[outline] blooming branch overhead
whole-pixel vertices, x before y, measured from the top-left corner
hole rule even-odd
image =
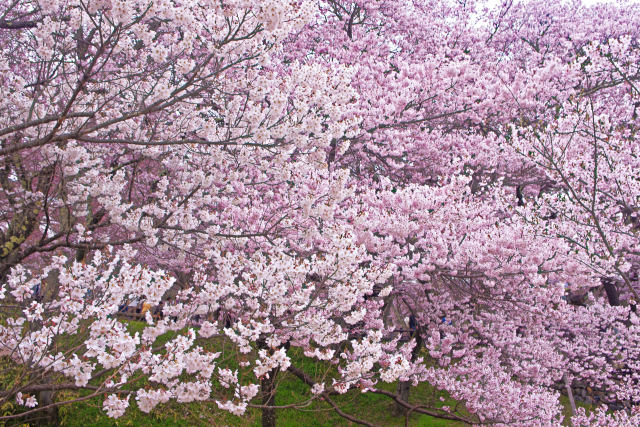
[[[145,413],[166,402],[214,402],[220,409],[242,416],[250,406],[263,409],[263,424],[272,425],[279,375],[286,371],[309,387],[308,399],[291,407],[321,398],[354,423],[330,398],[353,390],[386,395],[408,411],[471,423],[557,425],[563,422],[559,391],[584,383],[617,413],[575,411],[574,425],[634,425],[640,401],[640,320],[636,312],[640,263],[640,145],[637,141],[640,100],[640,11],[635,4],[583,6],[578,2],[506,1],[494,7],[481,1],[413,0],[202,0],[0,1],[0,360],[20,375],[0,395],[0,403],[16,402],[24,412],[0,416],[5,421],[99,395],[107,416],[122,417],[133,403]],[[447,393],[465,409],[409,403],[408,386],[426,382]],[[42,401],[43,391],[82,390],[81,398]],[[294,353],[315,361],[326,369],[312,375],[296,366]],[[129,306],[139,307],[139,329],[123,315]],[[215,349],[222,342],[233,349],[233,356]],[[398,382],[397,394],[379,385]]]

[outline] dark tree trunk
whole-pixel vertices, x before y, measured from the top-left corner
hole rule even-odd
[[[397,387],[396,392],[400,400],[408,403],[410,397],[411,381],[399,381]],[[411,360],[414,361],[419,355],[423,345],[423,340],[422,340],[419,327],[414,331],[412,331],[412,335],[416,340],[416,345],[412,351]],[[395,410],[397,415],[405,415],[408,411],[406,407],[396,402]]]
[[[60,284],[58,271],[54,270],[48,276],[42,287],[40,296],[45,303],[55,300],[58,294]],[[53,406],[43,411],[34,414],[39,418],[30,424],[34,426],[59,426],[59,415],[57,406]],[[55,403],[55,391],[51,390],[44,390],[37,393],[38,406],[43,407],[51,405]],[[44,384],[48,382],[45,377]]]
[[[399,381],[397,387],[396,392],[399,398],[403,401],[408,402],[409,400],[411,383],[408,381]],[[395,410],[397,415],[405,415],[407,411],[407,408],[403,406],[396,402]]]
[[[262,405],[269,406],[273,406],[275,403],[275,383],[278,371],[277,368],[269,373],[269,378],[264,377],[261,381]],[[262,408],[262,427],[276,427],[276,414],[274,408]]]
[[[611,306],[619,306],[620,304],[619,296],[619,292],[615,284],[614,280],[607,278],[603,278],[602,281],[603,286],[607,295],[608,300]]]
[[[269,372],[269,378],[264,377],[260,380],[262,399],[262,405],[267,406],[275,406],[276,384],[276,379],[280,369],[277,368]],[[262,427],[275,427],[276,423],[276,414],[275,409],[266,407],[267,408],[262,408]],[[257,342],[259,348],[268,350],[271,354],[272,349],[269,349],[264,340],[262,339]],[[287,351],[290,347],[290,343],[288,342],[284,344],[284,347]]]

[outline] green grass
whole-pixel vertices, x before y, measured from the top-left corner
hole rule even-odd
[[[61,407],[59,411],[61,425],[66,426],[206,426],[259,426],[261,422],[261,411],[249,408],[243,417],[238,417],[219,409],[215,403],[192,402],[187,404],[172,402],[160,405],[148,414],[138,410],[134,397],[130,397],[130,406],[125,415],[117,420],[108,418],[102,409],[103,396]],[[397,416],[394,402],[386,396],[370,393],[364,394],[355,389],[343,395],[332,396],[332,400],[346,413],[381,426],[405,426],[405,416]],[[277,425],[285,427],[312,426],[350,426],[355,425],[337,414],[328,403],[318,399],[303,408],[277,410]],[[279,374],[275,405],[285,405],[305,401],[311,397],[309,387],[292,374],[285,372]],[[437,390],[428,384],[423,383],[411,389],[410,401],[428,405],[433,408],[445,405],[453,408],[457,404],[445,392]],[[337,373],[331,366],[305,357],[299,349],[291,349],[290,354],[293,364],[313,377],[322,374],[326,376],[325,383],[331,384],[331,377]],[[209,350],[222,351],[226,356],[225,365],[234,370],[238,366],[232,346],[223,339],[202,341],[201,345]],[[462,423],[439,419],[420,414],[411,414],[409,425],[413,426],[448,427],[464,426]],[[58,394],[58,399],[76,398],[89,393],[66,392]],[[561,402],[564,407],[565,420],[569,419],[571,412],[567,397],[561,396]],[[144,326],[143,322],[130,321],[129,328],[131,332],[140,331]],[[158,338],[157,345],[162,345],[177,334],[169,333]],[[380,388],[391,391],[395,390],[397,384],[377,384]],[[143,377],[131,388],[143,387],[147,382]],[[463,407],[457,411],[463,415],[469,415]]]
[[[219,409],[216,404],[206,403],[180,404],[173,402],[158,406],[148,415],[138,409],[133,398],[130,399],[131,406],[123,417],[116,420],[108,419],[101,408],[102,399],[97,398],[60,408],[60,413],[63,426],[182,426],[206,425],[219,426],[260,426],[261,414],[259,410],[249,409],[243,417],[237,417]],[[356,389],[345,394],[331,397],[344,412],[377,424],[387,426],[404,426],[405,417],[395,415],[394,403],[386,396],[360,393]],[[293,409],[277,410],[277,425],[282,426],[350,426],[354,424],[339,416],[325,401],[317,400],[302,409]],[[310,397],[309,387],[287,372],[279,374],[275,405],[283,405],[303,401]],[[412,401],[430,401],[438,405],[456,405],[451,399],[447,399],[445,393],[435,390],[427,384],[422,384],[411,389]],[[410,417],[412,426],[452,427],[464,425],[423,415],[417,414]],[[317,363],[292,350],[292,358],[295,365],[310,374],[318,369]],[[383,384],[384,389],[395,390],[395,384]],[[440,396],[445,397],[445,402],[440,402]]]
[[[131,406],[123,418],[115,420],[109,419],[101,409],[101,398],[61,408],[60,413],[63,426],[170,426],[187,426],[202,425],[225,426],[259,426],[261,413],[255,409],[249,409],[243,417],[237,417],[218,409],[215,404],[192,403],[188,404],[169,403],[158,407],[148,415],[137,409],[132,398]],[[404,417],[394,415],[394,404],[385,396],[358,393],[354,391],[341,396],[335,396],[334,400],[344,412],[383,426],[404,426]],[[354,424],[341,417],[325,402],[317,401],[305,409],[295,409],[277,410],[277,425],[282,426],[350,426]],[[301,400],[309,396],[308,387],[296,379],[288,376],[279,385],[276,397],[276,405],[283,405]],[[412,426],[427,426],[436,427],[461,426],[465,424],[432,418],[426,415],[415,415],[410,418]],[[419,399],[422,389],[418,388],[411,390],[415,397]]]
[[[197,402],[186,404],[171,402],[157,407],[149,414],[144,413],[137,408],[135,399],[131,396],[129,408],[124,416],[115,420],[108,418],[102,410],[102,398],[96,398],[60,408],[60,417],[62,426],[193,426],[197,425],[224,426],[259,426],[261,422],[261,411],[249,408],[243,417],[238,417],[219,409],[215,403],[203,403]],[[390,426],[405,426],[405,417],[396,415],[394,402],[385,396],[351,390],[343,395],[332,396],[332,400],[346,413],[379,425]],[[328,403],[318,399],[305,408],[277,410],[277,425],[282,426],[350,426],[355,425],[337,414]],[[284,405],[304,401],[311,397],[309,387],[292,374],[284,372],[279,374],[275,405]],[[455,406],[456,402],[449,399],[446,393],[436,390],[428,384],[421,384],[411,389],[411,401],[430,402],[435,408],[444,405]],[[290,353],[294,365],[313,376],[319,373],[327,375],[326,383],[331,384],[330,377],[336,373],[328,364],[315,361],[304,356],[300,350],[292,349]],[[463,424],[435,418],[426,415],[414,414],[409,418],[412,426],[450,427],[462,426]],[[231,347],[222,340],[209,340],[202,345],[210,350],[230,352]],[[129,331],[134,332],[142,330],[144,323],[133,321],[129,323]],[[171,339],[176,333],[171,333],[158,338],[156,345],[161,345]],[[226,366],[232,369],[237,368],[237,361],[231,358],[226,361]],[[395,390],[396,384],[381,384],[380,387],[390,391]],[[79,396],[79,393],[67,393],[64,397],[69,398]],[[136,386],[145,385],[143,381]],[[443,403],[439,397],[445,398]]]
[[[355,389],[343,395],[332,396],[332,400],[346,413],[376,424],[386,426],[405,426],[405,417],[395,415],[395,405],[393,401],[385,396],[369,393],[363,394]],[[354,425],[336,413],[330,405],[322,401],[314,401],[308,408],[282,411],[278,414],[278,424],[284,426],[301,426]],[[276,397],[276,405],[284,405],[300,401],[303,397],[310,397],[309,388],[290,373],[283,373],[284,378],[278,388],[278,393]],[[454,407],[455,403],[445,393],[436,390],[428,384],[421,384],[411,390],[411,401],[430,402],[434,406],[448,405]],[[464,424],[434,418],[426,415],[416,414],[411,416],[411,425],[440,427],[449,426],[460,426]],[[316,362],[308,359],[295,351],[291,351],[293,364],[308,373],[312,373],[316,367]],[[378,384],[378,388],[394,391],[396,387],[396,383],[388,384]],[[440,401],[440,397],[446,398],[444,402]]]

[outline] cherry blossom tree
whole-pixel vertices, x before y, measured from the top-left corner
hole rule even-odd
[[[386,301],[385,311],[398,310],[418,324],[416,343],[425,342],[432,358],[439,359],[442,369],[425,369],[420,360],[408,381],[426,381],[448,390],[484,421],[531,422],[532,418],[549,422],[559,414],[553,385],[565,377],[580,379],[607,391],[610,399],[636,402],[637,379],[633,378],[638,356],[634,335],[637,276],[633,260],[638,243],[635,216],[638,201],[636,156],[634,83],[636,79],[637,6],[631,4],[621,10],[611,4],[586,9],[578,3],[555,5],[507,2],[493,10],[440,2],[330,2],[324,16],[334,20],[343,44],[325,43],[319,36],[316,51],[360,66],[359,72],[363,121],[362,134],[336,141],[338,158],[330,151],[330,159],[369,184],[361,193],[365,207],[356,222],[361,240],[380,265],[394,265],[394,291]],[[574,307],[562,299],[588,295],[583,307]],[[593,103],[601,116],[585,110]],[[570,160],[580,173],[564,167]],[[408,351],[406,362],[420,354]]]
[[[0,3],[1,86],[0,111],[0,355],[16,379],[0,396],[30,409],[0,419],[18,418],[105,394],[103,408],[110,417],[123,416],[133,399],[145,413],[164,402],[210,401],[239,416],[250,406],[262,409],[264,426],[275,426],[275,395],[280,373],[287,370],[310,388],[310,399],[288,406],[290,410],[321,398],[349,421],[372,424],[342,411],[331,398],[352,389],[388,396],[407,414],[418,413],[473,423],[556,425],[562,419],[558,388],[581,382],[606,391],[606,403],[640,403],[638,291],[640,186],[637,133],[639,97],[638,6],[506,1],[498,5],[440,0],[204,1],[6,1]],[[466,409],[428,406],[410,399],[410,386],[423,382],[447,392]],[[144,328],[135,334],[117,312],[131,300],[143,297],[163,314],[160,319],[148,311]],[[632,411],[575,413],[574,425],[635,424]],[[292,349],[332,366],[336,375],[310,375],[290,360]],[[238,362],[210,348],[216,339],[232,343]],[[50,398],[57,390],[83,390],[83,396],[69,401]],[[399,382],[396,394],[378,386],[381,382]]]
[[[2,355],[22,368],[14,386],[1,394],[40,411],[69,402],[37,402],[34,392],[67,389],[91,390],[81,399],[121,390],[104,400],[108,415],[122,416],[132,393],[144,412],[171,398],[183,402],[210,399],[213,380],[231,391],[217,399],[219,407],[241,414],[259,389],[254,379],[265,379],[266,403],[272,402],[269,377],[289,365],[284,346],[292,342],[320,358],[332,358],[331,346],[350,338],[337,320],[360,313],[358,305],[375,284],[387,280],[388,270],[364,267],[369,257],[355,242],[354,233],[333,214],[350,192],[347,173],[327,171],[324,154],[332,139],[349,133],[356,123],[349,111],[357,92],[349,87],[352,72],[345,65],[283,60],[282,42],[314,18],[312,3],[253,2],[169,3],[165,2],[6,2],[3,6],[3,54],[2,235],[3,322],[0,330]],[[118,308],[133,298],[144,296],[154,306],[178,279],[183,279],[176,297],[164,305],[164,319],[133,335],[117,317]],[[253,351],[256,357],[244,370],[254,376],[253,382],[215,363],[220,354],[206,351],[195,342],[222,332],[244,353]],[[142,375],[146,375],[159,388],[121,391]],[[154,346],[157,337],[172,330],[181,332],[163,347]],[[209,318],[198,331],[186,328],[194,315]],[[58,382],[60,375],[71,378],[71,382]],[[231,326],[221,319],[232,316]]]

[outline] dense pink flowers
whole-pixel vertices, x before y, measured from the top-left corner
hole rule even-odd
[[[111,418],[124,415],[132,398],[145,413],[164,402],[209,401],[239,416],[287,369],[309,386],[311,400],[353,390],[384,394],[378,382],[431,383],[465,405],[470,415],[439,407],[428,413],[467,421],[515,425],[557,425],[563,421],[558,389],[564,378],[600,391],[603,403],[637,405],[640,401],[640,321],[636,311],[640,262],[640,145],[637,141],[640,101],[640,11],[635,4],[583,6],[578,2],[507,1],[493,8],[476,1],[414,0],[215,0],[204,1],[94,0],[86,1],[0,2],[0,356],[23,369],[25,377],[0,397],[37,410],[36,393],[50,385],[105,396],[103,408]],[[594,414],[576,413],[574,425],[636,425],[631,408],[611,414],[599,409]],[[336,378],[305,377],[292,362],[292,350],[335,367]],[[134,332],[118,313],[132,303],[148,305],[142,330]],[[236,365],[203,343],[224,340],[240,359]],[[144,375],[150,386],[138,389],[132,385]]]

